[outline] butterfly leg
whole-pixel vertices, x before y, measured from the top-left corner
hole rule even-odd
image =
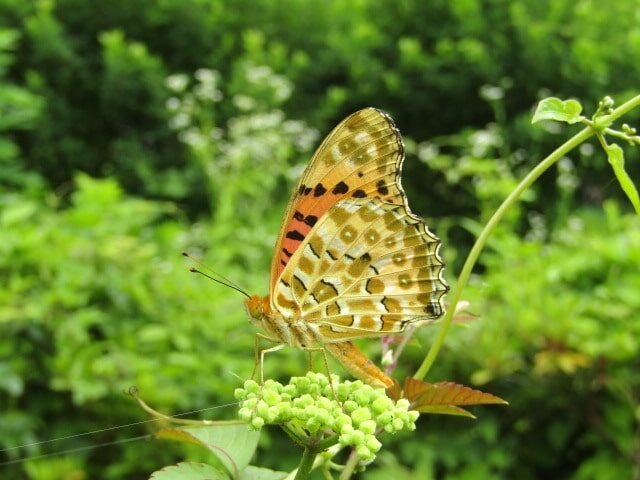
[[[307,351],[308,355],[308,370],[311,371],[313,370],[313,363],[312,352],[309,350]]]
[[[264,370],[263,372],[264,358],[265,354],[273,352],[278,351],[285,347],[285,345],[283,344],[279,344],[275,346],[261,351],[260,354],[260,375],[261,385],[264,384]]]
[[[309,358],[309,369],[312,370],[312,358],[311,356],[313,352],[318,352],[318,351],[322,352],[324,365],[327,376],[329,383],[330,388],[332,392],[334,398],[341,406],[341,404],[334,389],[332,379],[332,375],[329,366],[326,350],[324,347],[312,347],[305,350],[308,352]]]
[[[260,373],[261,385],[263,382],[263,372],[264,354],[273,351],[279,350],[284,347],[278,340],[272,338],[260,333],[256,333],[255,337],[254,348],[254,365],[251,376],[252,380],[254,377],[259,364],[260,368]],[[260,339],[279,344],[274,347],[262,350],[260,347]]]

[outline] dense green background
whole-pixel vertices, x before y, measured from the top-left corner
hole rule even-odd
[[[640,0],[602,3],[588,0],[362,0],[314,1],[117,0],[0,0],[0,449],[143,420],[148,417],[122,392],[135,383],[146,401],[168,414],[231,403],[233,388],[252,371],[253,331],[245,317],[241,295],[188,274],[180,252],[187,249],[253,292],[266,294],[271,250],[289,191],[320,138],[345,115],[370,104],[390,112],[407,139],[404,184],[412,205],[443,239],[448,280],[452,283],[474,235],[522,175],[574,130],[568,127],[529,125],[533,105],[543,96],[577,97],[590,109],[606,93],[621,101],[638,92],[640,73]],[[640,222],[631,214],[602,152],[594,144],[581,147],[545,176],[496,233],[465,296],[474,320],[453,329],[429,379],[457,381],[500,395],[512,405],[477,408],[478,421],[429,417],[413,434],[391,439],[366,479],[640,479]],[[201,454],[167,442],[139,440],[0,468],[0,477],[38,479],[142,478],[163,465]],[[158,428],[149,424],[0,453],[0,462],[130,438]],[[297,460],[278,431],[266,432],[256,465],[291,469]],[[267,362],[267,373],[279,379],[302,372],[303,356],[290,350]],[[404,356],[399,375],[417,367],[436,330],[427,327]],[[640,178],[638,151],[627,151],[631,178]],[[205,418],[232,418],[233,406],[205,412]],[[362,343],[375,356],[378,341]]]

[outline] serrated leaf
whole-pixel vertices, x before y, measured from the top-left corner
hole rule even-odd
[[[607,145],[606,150],[608,160],[612,167],[619,183],[632,204],[637,214],[640,215],[640,199],[636,188],[624,167],[624,154],[622,149],[618,144]]]
[[[582,106],[577,100],[571,99],[564,101],[555,97],[550,97],[540,101],[533,116],[531,124],[546,120],[552,120],[564,122],[569,124],[573,124],[579,122],[581,118]]]
[[[459,415],[474,417],[470,413],[463,409],[456,407],[460,405],[497,404],[507,404],[507,402],[497,396],[451,382],[442,382],[434,384],[423,382],[412,377],[407,377],[404,386],[404,395],[412,404],[412,408],[420,412]]]
[[[155,472],[150,476],[150,480],[228,480],[228,476],[224,473],[212,466],[203,463],[187,462],[183,462],[176,465],[168,466],[161,469]]]
[[[163,429],[155,435],[160,438],[182,441],[190,443],[200,444],[213,452],[235,478],[248,465],[257,446],[260,432],[249,430],[245,424],[239,425],[222,425],[168,429]]]
[[[240,474],[239,480],[282,480],[287,477],[288,473],[252,466],[247,466]]]

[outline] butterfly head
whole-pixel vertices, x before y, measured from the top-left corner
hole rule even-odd
[[[257,295],[253,295],[245,300],[245,306],[248,313],[251,321],[255,323],[260,322],[270,310],[269,297],[262,297]]]

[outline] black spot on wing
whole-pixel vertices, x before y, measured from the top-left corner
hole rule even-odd
[[[332,190],[333,195],[334,194],[343,194],[348,192],[349,188],[347,184],[343,181],[338,182]]]
[[[295,211],[293,217],[295,219],[299,221],[303,221],[304,220],[304,216],[301,212],[297,211]]]
[[[358,189],[353,192],[352,197],[357,198],[363,198],[367,196],[366,192],[364,190]]]
[[[313,215],[307,215],[304,219],[304,223],[312,227],[315,225],[318,219],[318,217]]]
[[[286,248],[283,248],[282,250],[284,254],[288,257],[291,257],[292,255],[291,251],[290,253]]]
[[[429,314],[433,317],[438,317],[443,314],[442,313],[439,303],[431,302],[429,302],[424,308],[425,313]]]
[[[318,183],[314,189],[314,196],[317,197],[324,195],[327,191],[327,189],[321,184],[323,183]]]
[[[285,237],[293,240],[300,241],[304,240],[305,236],[302,234],[297,230],[291,230],[286,233]]]
[[[300,195],[308,195],[311,191],[312,189],[304,184],[301,184],[299,188],[298,193]]]
[[[371,255],[367,252],[365,252],[360,258],[363,262],[367,262],[371,261]]]
[[[357,174],[359,178],[362,178],[364,176],[363,172],[359,171]]]
[[[389,191],[384,180],[381,180],[377,182],[376,186],[378,193],[380,193],[382,195],[386,195],[390,192]]]

